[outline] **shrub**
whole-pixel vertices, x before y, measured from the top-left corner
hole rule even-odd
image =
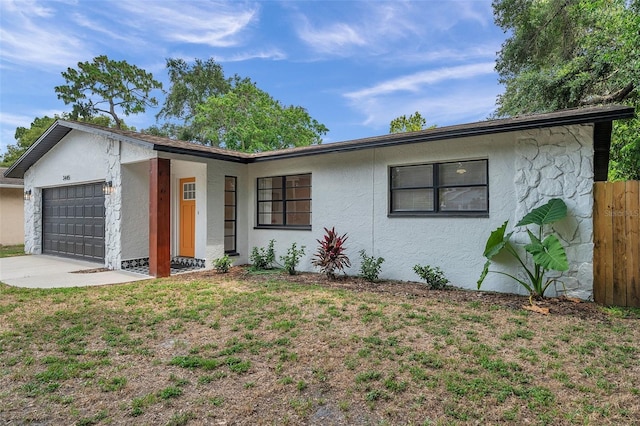
[[[275,240],[271,239],[267,247],[268,248],[263,248],[253,247],[250,259],[255,269],[259,269],[263,270],[268,269],[272,269],[276,258],[275,255],[274,246]]]
[[[378,280],[379,274],[381,269],[381,265],[384,261],[384,258],[380,257],[376,258],[373,256],[367,256],[365,250],[361,250],[360,254],[362,261],[360,269],[360,276],[366,280],[370,282],[374,282]]]
[[[438,267],[434,268],[428,265],[423,266],[419,265],[415,265],[413,268],[414,272],[424,281],[425,281],[428,287],[432,289],[443,289],[448,285],[449,281],[445,276],[442,270]]]
[[[232,261],[226,253],[223,257],[219,258],[213,260],[213,267],[217,272],[222,273],[227,273],[232,265]]]
[[[336,233],[334,227],[330,230],[324,227],[325,233],[323,240],[316,240],[320,244],[312,262],[313,265],[319,267],[321,272],[325,274],[331,279],[335,278],[335,270],[344,271],[345,268],[352,266],[348,257],[344,252],[345,248],[344,244],[348,238],[346,233],[340,236]]]
[[[287,255],[279,257],[284,263],[284,269],[291,275],[295,275],[297,266],[301,257],[305,254],[305,246],[301,246],[298,250],[295,241],[287,251]]]
[[[567,214],[567,207],[563,200],[557,198],[549,200],[546,204],[534,209],[527,214],[517,223],[515,227],[525,227],[531,243],[524,246],[525,256],[520,255],[510,240],[514,230],[505,235],[508,221],[490,234],[483,254],[487,259],[477,285],[479,290],[488,272],[493,272],[508,276],[524,287],[532,296],[543,297],[546,290],[558,278],[546,278],[546,274],[551,270],[560,272],[568,270],[569,266],[565,250],[557,236],[550,233],[544,238],[544,225],[549,225],[565,218]],[[512,256],[522,267],[527,277],[522,279],[510,274],[499,271],[490,271],[489,269],[494,257],[503,251]],[[525,226],[534,224],[538,226],[537,236]],[[534,266],[528,267],[529,255]]]

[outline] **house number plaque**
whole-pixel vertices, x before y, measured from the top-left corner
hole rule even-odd
[[[71,179],[70,176],[71,175],[63,175],[62,179],[64,180],[62,181],[69,181]]]

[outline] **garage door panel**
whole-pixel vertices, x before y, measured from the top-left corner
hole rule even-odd
[[[105,225],[104,208],[104,197],[101,183],[93,184],[43,189],[43,252],[56,255],[69,256],[90,260],[104,260],[104,229]]]

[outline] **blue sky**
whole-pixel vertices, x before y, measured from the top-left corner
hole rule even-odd
[[[496,54],[506,36],[494,25],[490,0],[460,1],[409,1],[405,2],[293,1],[235,2],[147,0],[130,1],[79,0],[0,0],[0,153],[15,142],[13,136],[17,126],[28,126],[35,117],[71,111],[55,94],[53,87],[65,83],[60,72],[104,53],[113,60],[123,60],[149,71],[169,89],[165,58],[181,58],[187,61],[212,58],[222,65],[226,76],[238,75],[251,78],[260,88],[285,104],[304,106],[311,116],[330,128],[324,143],[385,134],[393,118],[418,111],[431,123],[441,126],[483,120],[493,112],[497,95],[502,92],[494,70]],[[140,129],[155,124],[156,109],[149,109],[146,113],[124,117],[126,123]],[[159,91],[155,93],[161,102],[165,95]]]

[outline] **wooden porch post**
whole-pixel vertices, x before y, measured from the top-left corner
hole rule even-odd
[[[149,274],[156,277],[166,277],[170,275],[170,264],[171,260],[170,253],[170,159],[154,158],[150,160],[149,227]]]

